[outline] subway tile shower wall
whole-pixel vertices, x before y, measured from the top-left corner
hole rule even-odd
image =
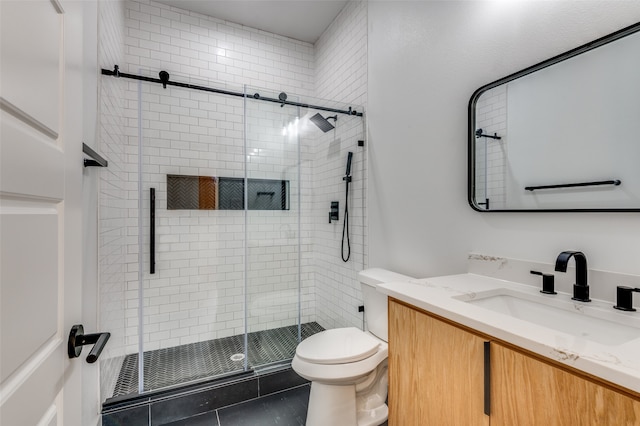
[[[333,135],[329,132],[315,144],[313,171],[314,181],[313,228],[313,279],[315,283],[316,310],[317,320],[324,328],[351,326],[362,327],[362,316],[356,307],[362,303],[361,289],[357,279],[357,273],[368,266],[366,193],[367,189],[367,145],[358,148],[357,138],[365,139],[364,119],[357,128],[345,129],[339,126],[345,122],[338,117],[338,128],[346,133]],[[350,1],[321,37],[315,44],[315,62],[316,97],[361,105],[366,109],[367,101],[367,1]],[[341,260],[340,246],[342,234],[342,219],[344,211],[345,184],[342,178],[345,172],[347,152],[354,152],[352,169],[353,179],[350,189],[349,216],[351,239],[351,259],[346,263]],[[326,216],[332,200],[340,201],[341,224],[328,225]]]
[[[302,322],[317,321],[324,327],[362,324],[356,306],[362,302],[356,273],[366,266],[366,148],[357,148],[357,139],[364,139],[364,126],[357,119],[338,120],[337,129],[315,139],[300,139],[301,173],[298,178],[297,145],[282,137],[283,111],[278,104],[248,102],[246,130],[243,99],[160,85],[141,84],[141,104],[138,100],[138,82],[126,80],[124,90],[122,139],[104,138],[114,145],[123,175],[118,208],[112,207],[111,182],[106,182],[101,201],[115,217],[109,218],[101,210],[103,231],[111,224],[120,233],[102,248],[101,259],[109,252],[120,260],[116,266],[123,280],[101,281],[101,319],[104,329],[119,330],[112,346],[113,356],[138,352],[138,125],[142,128],[144,147],[142,155],[144,178],[143,205],[148,208],[148,187],[156,187],[157,212],[156,273],[144,282],[145,350],[152,350],[244,332],[244,241],[247,237],[247,304],[249,332],[297,323],[298,279],[302,281]],[[124,59],[116,55],[100,57],[104,68],[119,62],[122,71],[152,76],[161,69],[169,72],[172,79],[242,92],[244,83],[259,89],[253,89],[276,97],[281,90],[290,94],[366,105],[366,2],[350,2],[315,45],[306,43],[148,1],[128,1],[124,11]],[[300,205],[302,219],[298,230],[297,210],[249,212],[246,230],[243,211],[166,211],[166,174],[244,177],[244,137],[247,131],[248,177],[291,180],[291,207]],[[352,258],[346,265],[340,258],[341,226],[326,224],[329,201],[343,199],[346,152],[354,151],[350,212]],[[148,272],[148,244],[143,245],[144,271]],[[120,240],[127,239],[122,252],[115,250]],[[147,214],[143,215],[144,233],[149,227]],[[122,80],[103,78],[103,84]],[[104,14],[103,23],[114,17]],[[296,266],[301,258],[300,278]],[[143,119],[138,123],[138,107]]]
[[[156,70],[165,70],[174,75],[196,77],[239,86],[248,85],[309,96],[313,95],[314,85],[314,45],[199,14],[170,7],[151,1],[128,1],[127,8],[126,66],[129,72],[137,73],[139,69]]]

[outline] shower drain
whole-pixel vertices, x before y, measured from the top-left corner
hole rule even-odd
[[[245,359],[245,355],[241,353],[237,353],[239,354],[233,354],[230,358],[231,361],[241,361]]]

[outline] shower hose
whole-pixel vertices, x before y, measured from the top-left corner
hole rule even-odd
[[[351,252],[350,246],[349,231],[348,225],[349,217],[348,208],[348,204],[349,184],[351,180],[351,176],[347,175],[344,179],[346,182],[346,186],[345,205],[343,226],[341,248],[341,254],[343,262],[347,262],[349,260]],[[346,238],[346,246],[347,252],[345,258],[345,236]]]

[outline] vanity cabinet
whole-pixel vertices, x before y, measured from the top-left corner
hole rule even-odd
[[[391,298],[389,302],[389,426],[458,425],[498,425],[503,426],[526,425],[617,425],[640,425],[640,396],[631,393],[627,394],[608,385],[556,366],[537,356],[532,356],[490,337],[431,315]],[[485,371],[490,379],[486,387],[486,391],[490,393],[490,405],[485,404]],[[490,342],[490,357],[485,357],[485,342]]]
[[[461,425],[470,426],[489,425],[489,418],[483,411],[484,397],[483,338],[446,323],[400,303],[390,300],[389,307],[389,426]]]
[[[491,342],[491,425],[509,426],[518,425],[601,425],[634,426],[640,425],[640,398],[634,398],[614,390],[606,385],[597,383],[533,357],[507,347],[499,343]]]

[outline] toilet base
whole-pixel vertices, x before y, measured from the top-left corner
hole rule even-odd
[[[355,385],[328,385],[312,381],[306,422],[306,426],[325,426],[329,425],[342,426],[353,426],[357,425],[356,416],[356,408]]]
[[[356,384],[348,384],[342,385],[321,383],[317,381],[312,381],[307,415],[306,426],[377,426],[385,422],[388,417],[388,407],[386,403],[388,381],[387,376],[387,359],[378,368]]]

